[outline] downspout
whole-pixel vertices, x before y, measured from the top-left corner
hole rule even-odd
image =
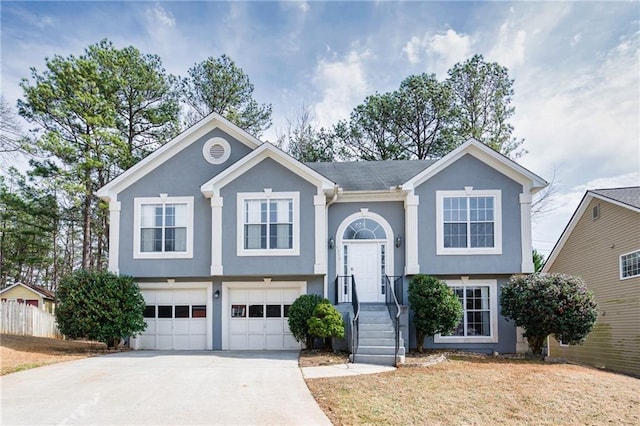
[[[332,199],[326,203],[326,209],[325,222],[326,220],[325,226],[328,232],[329,206],[337,201],[339,192],[339,185],[334,183],[334,193]],[[328,299],[328,267],[329,259],[327,255],[327,273],[325,273],[324,281],[323,286],[324,284],[324,297]]]

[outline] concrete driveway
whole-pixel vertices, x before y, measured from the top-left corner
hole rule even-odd
[[[331,424],[314,400],[304,382],[297,360],[298,352],[231,352],[132,351],[52,365],[0,377],[1,402],[0,423],[4,425],[81,424],[189,425],[194,424],[212,425],[223,424],[250,425],[327,425]]]

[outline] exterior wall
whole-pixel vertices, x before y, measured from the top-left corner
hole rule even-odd
[[[472,352],[485,353],[493,353],[494,351],[500,353],[517,353],[516,349],[517,337],[515,324],[506,320],[502,315],[499,301],[498,303],[498,341],[495,343],[434,343],[433,337],[426,337],[424,347],[430,349],[458,349]],[[493,279],[497,280],[498,293],[495,297],[499,297],[502,286],[506,285],[510,276],[484,276],[470,276],[468,280],[481,279]],[[410,311],[409,331],[409,344],[411,348],[417,348],[415,329],[415,325],[413,322],[413,313]],[[459,276],[437,276],[438,279],[445,280],[449,279],[454,280],[459,279]]]
[[[287,169],[270,158],[266,158],[251,169],[221,189],[220,194],[223,199],[222,217],[223,229],[223,271],[225,276],[246,275],[270,276],[313,274],[315,258],[315,209],[313,199],[317,192],[317,188],[313,185]],[[280,192],[299,192],[300,197],[299,228],[300,232],[299,239],[300,248],[298,256],[237,256],[237,238],[238,222],[241,218],[237,211],[237,194],[245,192],[263,192],[265,188],[271,188],[273,193]],[[210,256],[206,264],[210,264]]]
[[[640,249],[640,213],[597,199],[593,199],[578,222],[548,272],[564,273],[582,277],[589,289],[593,292],[597,302],[599,316],[595,327],[583,345],[569,346],[561,346],[554,338],[550,339],[550,356],[561,357],[572,361],[640,376],[640,277],[620,280],[619,256]],[[600,204],[600,218],[592,220],[592,209],[596,204]]]
[[[418,215],[418,236],[420,272],[433,275],[452,274],[510,274],[520,272],[522,260],[520,205],[518,196],[524,191],[522,186],[474,157],[467,154],[415,189],[415,195],[419,196]],[[502,212],[502,254],[492,255],[436,255],[436,191],[449,190],[463,190],[466,186],[471,186],[475,190],[501,190]]]
[[[403,237],[404,231],[404,208],[402,202],[338,202],[329,206],[328,217],[328,238],[333,238],[336,243],[334,249],[328,249],[328,299],[335,303],[336,295],[334,282],[338,272],[336,271],[337,257],[341,252],[341,248],[336,245],[340,237],[336,234],[338,228],[347,217],[358,212],[363,208],[367,208],[371,213],[375,213],[383,217],[389,224],[393,230],[394,234],[392,239],[399,235]],[[393,275],[403,275],[405,259],[404,250],[404,243],[398,248],[392,246],[394,257],[394,268]]]
[[[247,146],[234,139],[219,129],[215,129],[188,146],[154,170],[118,194],[118,200],[121,204],[119,251],[119,272],[137,277],[196,277],[210,274],[211,256],[211,209],[209,200],[205,198],[200,191],[200,185],[219,173],[252,151]],[[133,259],[134,211],[134,197],[156,197],[165,192],[169,196],[194,196],[194,228],[193,259]],[[203,156],[202,149],[207,140],[216,136],[225,138],[231,147],[231,156],[224,164],[216,165],[208,163]]]

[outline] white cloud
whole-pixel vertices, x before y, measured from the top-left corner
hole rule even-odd
[[[160,25],[171,28],[175,26],[175,19],[171,13],[166,11],[163,7],[157,4],[155,6],[147,10],[147,16],[150,22],[157,25]]]
[[[447,31],[436,33],[427,33],[421,38],[414,36],[407,42],[402,50],[411,64],[419,64],[423,59],[427,59],[429,72],[435,72],[438,77],[442,78],[446,76],[446,72],[455,64],[464,60],[470,56],[473,43],[472,37],[466,34],[458,33],[455,30],[449,29]]]
[[[317,91],[321,92],[322,99],[313,107],[317,121],[320,126],[329,126],[342,119],[348,118],[351,111],[357,104],[361,103],[366,96],[371,94],[367,81],[365,61],[369,54],[367,50],[360,52],[353,48],[342,60],[336,60],[332,61],[323,59],[318,62],[313,79]]]
[[[578,33],[574,35],[570,43],[571,48],[572,47],[575,47],[582,39],[582,33]]]
[[[488,55],[489,60],[495,61],[508,68],[512,68],[523,64],[525,59],[525,43],[527,36],[526,30],[516,29],[513,22],[507,21],[501,25],[496,44],[491,50]]]

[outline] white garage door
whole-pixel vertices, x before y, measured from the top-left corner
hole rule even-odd
[[[293,338],[288,325],[288,315],[289,307],[300,294],[300,288],[231,288],[227,313],[229,320],[229,350],[274,350],[299,349],[301,345]]]
[[[142,294],[146,302],[145,317],[147,329],[135,339],[135,348],[140,349],[183,350],[205,350],[207,343],[207,311],[206,307],[207,289],[153,290],[143,290]]]

